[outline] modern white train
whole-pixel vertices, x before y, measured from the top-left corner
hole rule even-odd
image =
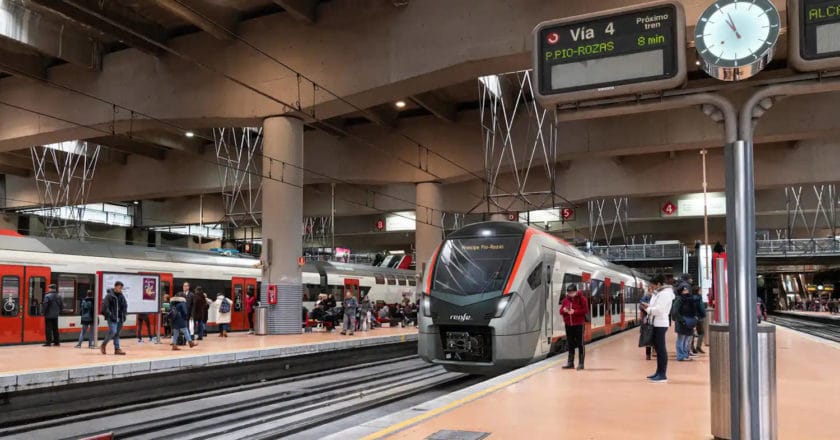
[[[419,315],[419,355],[426,361],[444,366],[447,370],[477,374],[494,374],[523,366],[544,358],[553,351],[563,348],[565,331],[559,307],[568,286],[573,283],[590,301],[591,322],[585,324],[585,342],[628,328],[638,320],[638,302],[649,285],[640,273],[587,254],[549,234],[516,222],[485,222],[467,226],[447,237],[430,261],[421,286],[424,294]]]
[[[63,309],[58,323],[63,341],[77,338],[80,328],[79,303],[89,290],[102,294],[97,274],[101,272],[155,274],[160,276],[160,297],[181,290],[182,282],[190,282],[192,289],[200,285],[212,300],[220,293],[233,300],[231,329],[248,330],[248,322],[244,304],[247,292],[259,292],[261,272],[258,259],[244,256],[225,256],[214,252],[132,246],[21,236],[13,231],[0,231],[0,345],[43,342],[45,334],[44,321],[39,309],[48,284],[56,284],[63,301]],[[320,292],[330,294],[340,303],[346,291],[352,291],[357,297],[367,294],[372,301],[392,304],[401,302],[406,295],[413,298],[417,283],[414,271],[356,264],[317,261],[304,264],[302,271],[304,306],[311,309]],[[130,314],[124,328],[129,335],[134,333],[135,319]],[[211,313],[209,321],[212,327],[215,318]],[[153,326],[157,321],[153,315]]]

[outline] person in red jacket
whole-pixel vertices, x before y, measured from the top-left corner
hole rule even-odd
[[[249,334],[254,334],[254,323],[253,319],[254,313],[254,307],[257,300],[256,296],[253,292],[249,291],[246,294],[246,299],[245,303],[246,307],[246,313],[248,318],[249,324]]]
[[[587,300],[583,295],[579,293],[575,284],[570,284],[566,290],[566,296],[562,301],[560,307],[560,312],[564,320],[568,353],[568,363],[561,368],[568,369],[574,368],[575,350],[577,348],[579,352],[579,363],[577,369],[584,370],[585,351],[583,343],[583,334],[585,317],[589,309],[589,305]]]

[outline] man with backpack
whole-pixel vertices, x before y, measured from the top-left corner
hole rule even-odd
[[[102,355],[107,354],[107,344],[112,338],[114,342],[114,355],[125,355],[126,353],[120,349],[120,333],[127,316],[127,301],[122,292],[124,286],[121,281],[117,281],[112,289],[109,289],[102,303],[102,313],[108,325],[109,331],[100,348]]]
[[[82,329],[80,333],[78,342],[75,347],[80,349],[81,347],[86,335],[90,332],[88,337],[89,341],[89,348],[96,348],[94,337],[94,323],[95,321],[93,291],[88,290],[85,298],[82,299],[80,303],[80,318]]]
[[[62,299],[58,293],[55,284],[49,284],[47,293],[44,297],[41,306],[41,312],[45,319],[46,342],[43,346],[47,347],[52,346],[60,346],[58,319],[62,309]]]
[[[170,322],[171,322],[172,334],[171,346],[173,351],[181,350],[178,347],[178,342],[179,334],[183,335],[184,338],[191,348],[197,345],[192,339],[188,327],[188,319],[189,313],[187,307],[187,299],[181,296],[176,296],[171,299],[171,306],[169,316]]]

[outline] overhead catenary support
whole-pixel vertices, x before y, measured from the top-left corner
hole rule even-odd
[[[132,139],[126,136],[113,135],[87,139],[87,142],[104,146],[111,149],[125,153],[138,155],[161,161],[166,158],[165,150],[150,144]]]
[[[619,237],[616,236],[616,229],[620,233],[621,243],[627,245],[627,232],[629,213],[629,197],[616,197],[612,199],[612,203],[608,205],[608,199],[602,199],[590,200],[588,203],[590,234],[590,241],[594,243],[603,239],[606,246],[611,246],[614,239]],[[607,231],[607,225],[609,219],[610,229],[611,230]],[[604,234],[599,235],[600,231]]]
[[[306,22],[312,24],[317,20],[317,10],[318,0],[273,0],[294,18],[297,20]]]
[[[231,39],[236,33],[236,27],[239,20],[233,10],[223,7],[219,4],[208,2],[201,0],[155,0],[158,5],[188,21],[218,39],[223,40]]]
[[[263,128],[214,128],[213,133],[217,160],[225,209],[225,220],[237,227],[261,225],[261,212],[260,200],[262,193],[263,183],[261,167],[258,160],[263,154]],[[263,162],[270,159],[263,158]]]

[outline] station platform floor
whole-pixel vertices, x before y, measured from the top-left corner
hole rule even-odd
[[[827,312],[796,311],[781,311],[777,314],[786,315],[796,316],[811,317],[815,317],[831,319],[838,320],[836,321],[840,322],[840,314],[834,314]]]
[[[387,417],[358,426],[328,438],[403,439],[427,439],[444,430],[489,433],[488,439],[547,438],[591,439],[711,439],[709,367],[708,355],[701,355],[694,361],[676,362],[674,358],[675,335],[669,331],[668,384],[653,384],[644,379],[655,371],[655,361],[645,361],[643,349],[637,347],[638,331],[632,330],[588,345],[585,371],[562,370],[567,355],[560,355]],[[837,410],[840,405],[840,381],[836,380],[836,365],[840,365],[840,345],[777,326],[778,439],[838,439]]]
[[[365,332],[356,332],[354,336],[343,336],[337,331],[304,333],[297,335],[277,335],[265,336],[249,335],[245,332],[229,333],[229,338],[221,338],[216,334],[210,334],[193,348],[186,346],[177,351],[172,350],[168,338],[157,344],[148,342],[140,343],[133,337],[121,337],[121,348],[128,354],[124,356],[113,355],[113,344],[109,343],[107,355],[102,355],[99,349],[89,349],[86,342],[81,348],[76,348],[74,343],[66,342],[57,347],[43,347],[39,345],[21,345],[0,347],[0,392],[95,381],[127,376],[208,365],[281,357],[399,342],[416,341],[416,328],[385,327]]]

